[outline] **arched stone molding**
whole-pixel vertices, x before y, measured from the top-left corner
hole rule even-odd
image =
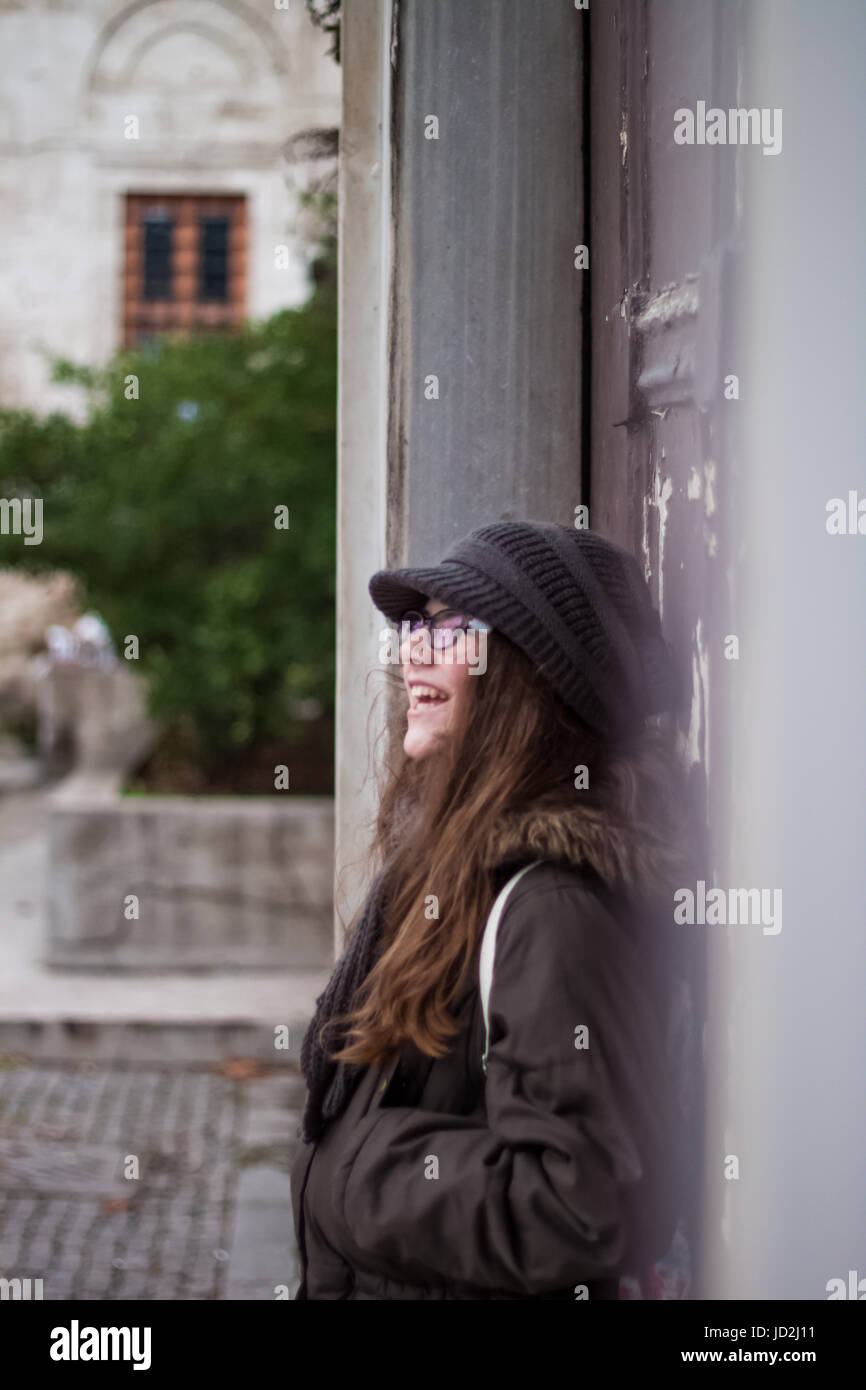
[[[80,126],[107,157],[124,149],[125,157],[169,146],[175,154],[193,153],[208,162],[222,163],[221,152],[236,154],[241,146],[246,160],[255,146],[272,156],[281,134],[273,115],[285,108],[285,87],[291,78],[290,65],[283,42],[266,20],[246,5],[215,0],[141,0],[125,8],[105,25],[83,70],[79,111]],[[137,135],[129,136],[129,117],[137,118]]]

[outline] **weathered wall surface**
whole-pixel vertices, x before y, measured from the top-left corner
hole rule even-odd
[[[583,130],[583,23],[567,5],[526,5],[520,0],[438,0],[435,5],[407,3],[399,8],[396,116],[395,277],[389,466],[389,563],[436,564],[447,546],[472,528],[494,520],[528,517],[570,524],[581,498],[582,358],[581,319],[585,273],[575,267],[575,246],[585,241]]]
[[[593,123],[591,433],[591,524],[641,556],[681,669],[684,691],[682,722],[692,769],[695,813],[721,824],[720,806],[712,804],[710,691],[719,689],[727,676],[721,638],[728,628],[732,578],[726,524],[732,467],[726,432],[736,404],[725,397],[726,333],[724,282],[738,238],[738,201],[734,195],[737,164],[744,152],[734,147],[708,149],[674,144],[674,111],[692,91],[712,103],[717,92],[736,91],[736,23],[721,26],[715,0],[667,0],[638,6],[623,0],[592,13],[592,117]]]
[[[729,515],[737,465],[730,422],[738,404],[726,396],[726,374],[731,371],[727,286],[740,234],[741,201],[735,194],[742,157],[760,157],[760,151],[675,144],[674,111],[695,98],[727,106],[736,96],[737,45],[742,39],[737,5],[719,6],[715,0],[662,0],[640,5],[619,0],[591,11],[592,74],[591,79],[592,160],[591,239],[594,258],[591,285],[591,524],[641,557],[681,674],[681,729],[700,870],[709,884],[719,873],[726,882],[730,769],[727,754],[730,665],[725,656],[725,636],[732,631],[735,572],[729,539]],[[696,1054],[707,1016],[705,936],[694,927],[689,949]],[[700,1264],[703,1123],[696,1115],[690,1219],[694,1259]]]

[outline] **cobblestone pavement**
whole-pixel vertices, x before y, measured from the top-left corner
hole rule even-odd
[[[173,1300],[272,1299],[293,1296],[298,1282],[289,1179],[304,1092],[302,1078],[289,1061],[271,1068],[241,1058],[208,1068],[79,1063],[63,1068],[10,1057],[0,1059],[0,1279],[41,1279],[44,1300]]]

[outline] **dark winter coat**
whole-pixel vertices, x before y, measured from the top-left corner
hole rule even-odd
[[[650,906],[625,895],[621,885],[645,878],[649,849],[622,834],[562,813],[535,811],[498,826],[489,846],[496,890],[523,862],[544,860],[515,885],[500,922],[490,1005],[491,1034],[486,1077],[481,1065],[484,1031],[476,962],[455,1009],[461,1031],[448,1055],[435,1060],[408,1046],[388,1068],[366,1067],[346,1111],[327,1125],[318,1143],[301,1144],[291,1175],[293,1212],[303,1276],[297,1299],[616,1299],[619,1276],[637,1273],[666,1252],[676,1225],[681,1159],[673,1080],[665,1042],[671,1019],[671,961],[667,940],[673,900]]]

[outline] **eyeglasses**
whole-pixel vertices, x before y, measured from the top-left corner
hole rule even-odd
[[[432,647],[437,650],[449,649],[453,646],[457,633],[471,629],[483,632],[492,632],[492,627],[483,621],[467,615],[457,610],[443,609],[432,615],[428,616],[412,609],[403,615],[402,624],[410,635],[424,628],[429,629]]]

